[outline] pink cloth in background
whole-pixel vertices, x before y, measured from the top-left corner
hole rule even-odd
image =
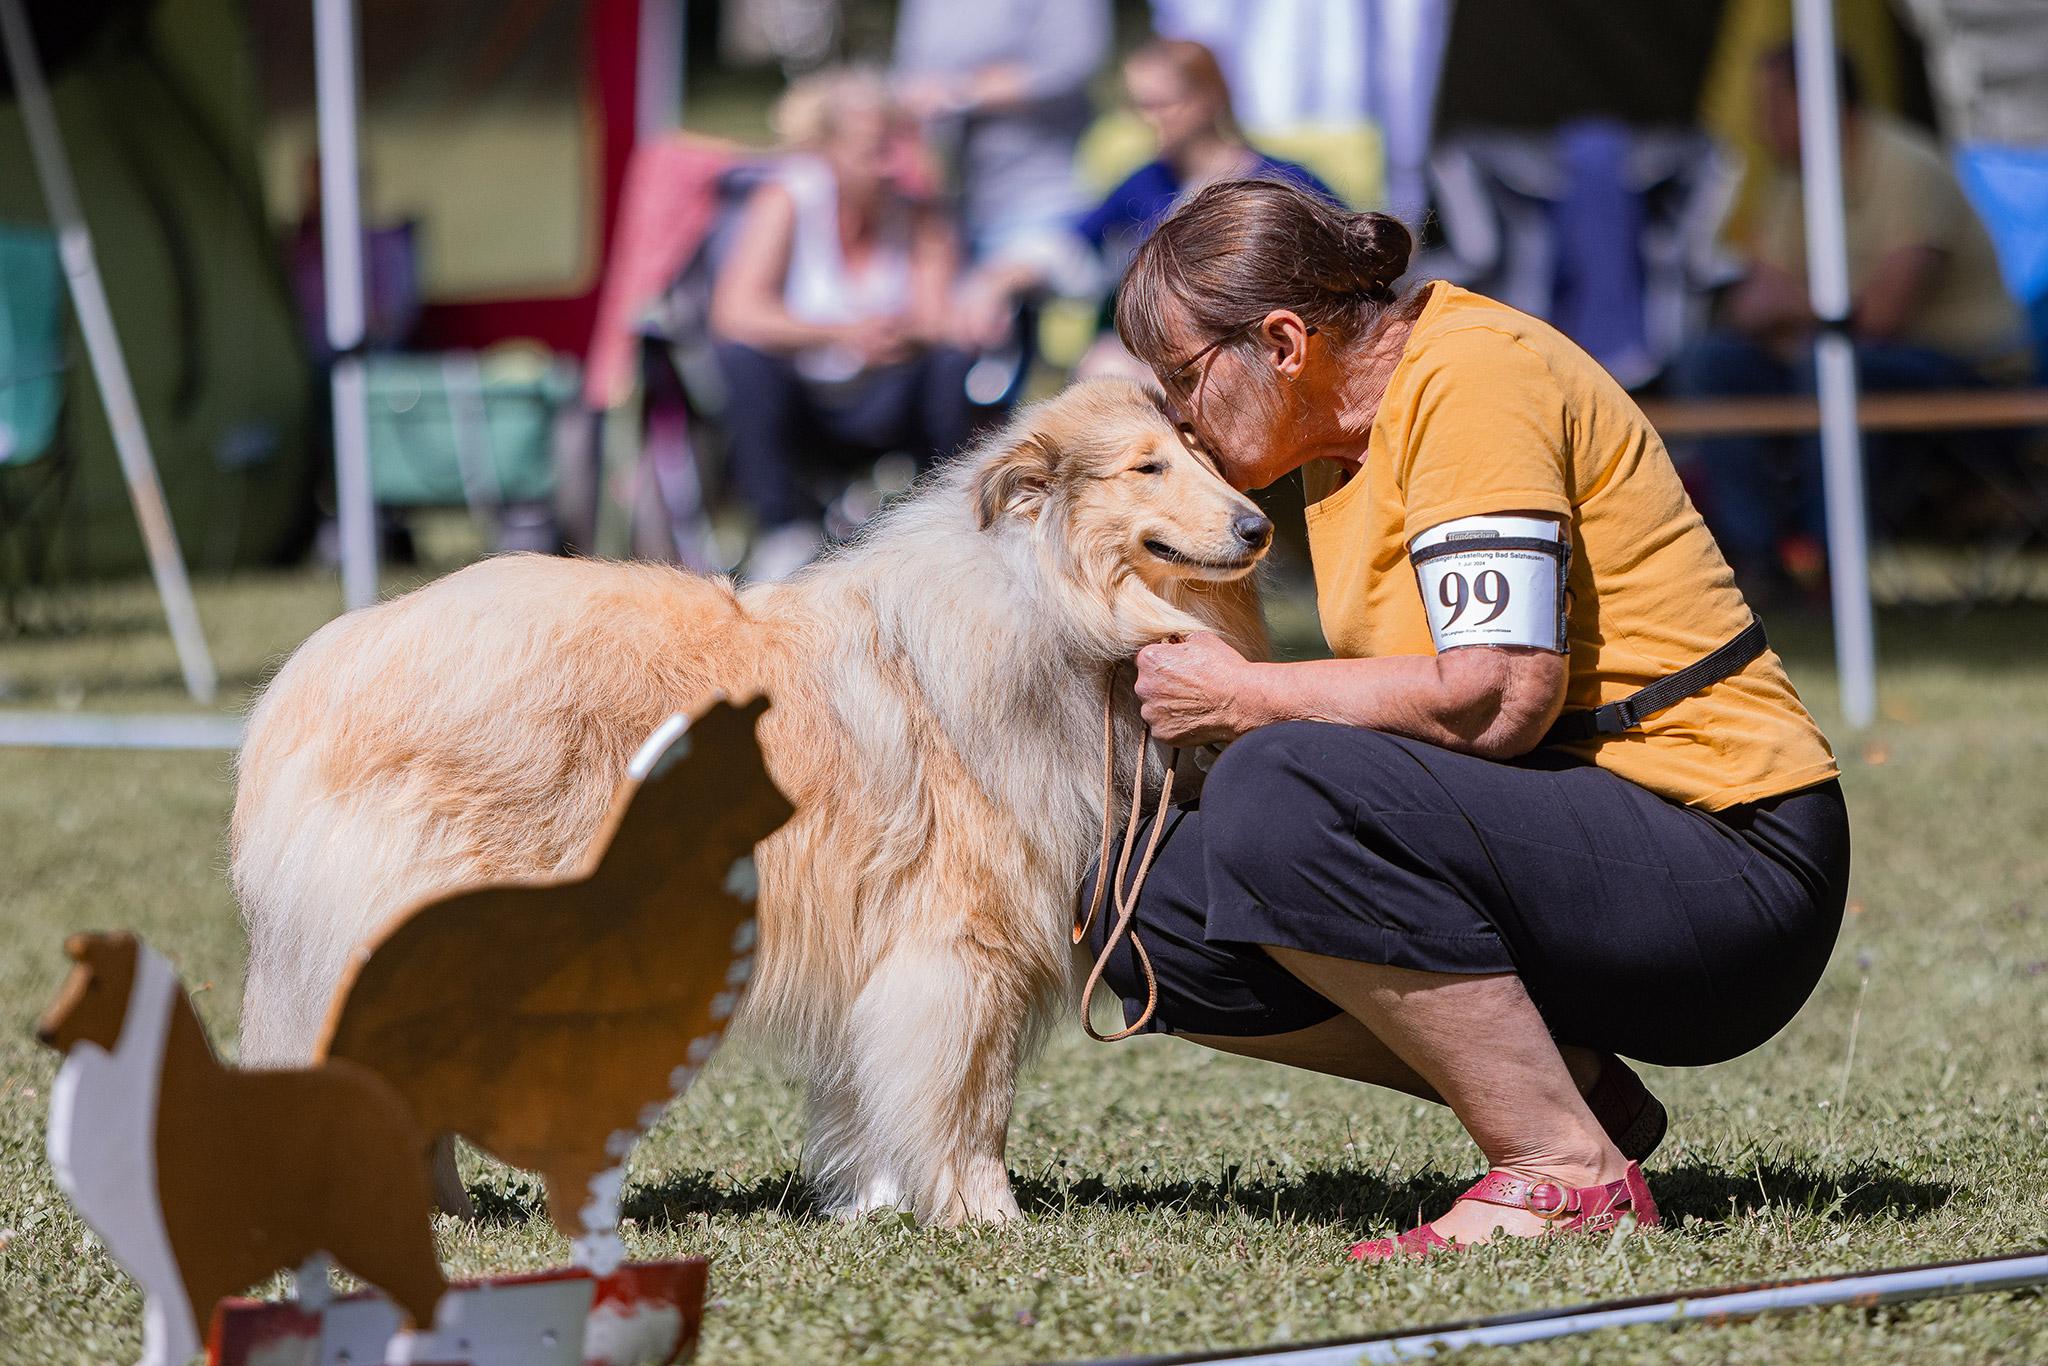
[[[586,362],[584,401],[593,410],[606,410],[626,400],[632,392],[638,347],[638,325],[649,304],[660,296],[702,242],[716,220],[719,178],[742,159],[742,153],[730,144],[684,133],[636,147],[627,166],[615,231],[606,262],[594,330]]]

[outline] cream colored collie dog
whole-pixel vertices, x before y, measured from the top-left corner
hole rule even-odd
[[[1018,1213],[1003,1159],[1016,1073],[1043,1024],[1070,994],[1072,899],[1100,836],[1103,690],[1114,666],[1170,634],[1214,629],[1255,657],[1266,645],[1250,573],[1269,542],[1271,523],[1188,448],[1143,389],[1100,380],[1027,409],[841,550],[784,583],[742,588],[660,566],[527,556],[496,558],[322,628],[287,663],[258,702],[240,758],[232,869],[251,945],[241,1046],[245,1063],[284,1064],[308,1059],[349,954],[400,908],[458,884],[567,870],[585,851],[638,744],[671,712],[700,708],[717,692],[773,698],[761,730],[771,772],[799,813],[760,849],[762,947],[740,1023],[778,1042],[808,1082],[807,1170],[837,1212],[900,1206],[939,1221],[1003,1219]],[[1138,723],[1127,685],[1119,688],[1120,786],[1129,784]]]

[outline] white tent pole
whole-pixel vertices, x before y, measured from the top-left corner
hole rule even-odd
[[[1875,657],[1854,348],[1845,328],[1852,306],[1845,233],[1833,0],[1795,0],[1795,49],[1807,263],[1811,305],[1820,324],[1815,350],[1834,630],[1843,715],[1852,730],[1869,727],[1876,713]]]
[[[95,256],[91,235],[82,213],[33,36],[21,0],[0,0],[0,32],[41,188],[57,230],[59,250],[100,396],[188,692],[200,703],[213,701],[218,677],[207,648],[182,555],[168,510]]]
[[[358,79],[355,0],[313,0],[326,328],[332,354],[331,389],[339,543],[345,606],[352,609],[372,604],[377,597],[377,552],[369,461],[365,375],[362,353],[366,315],[357,131]]]

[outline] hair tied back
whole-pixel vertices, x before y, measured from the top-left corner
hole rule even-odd
[[[1350,214],[1343,227],[1357,279],[1357,292],[1379,303],[1391,303],[1394,297],[1393,286],[1407,272],[1413,241],[1410,230],[1397,219],[1383,213],[1368,211]]]

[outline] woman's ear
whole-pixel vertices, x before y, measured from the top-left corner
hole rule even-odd
[[[1007,512],[1034,518],[1050,489],[1059,453],[1044,435],[1032,433],[989,460],[976,475],[976,510],[978,527],[986,529]]]
[[[1265,357],[1276,373],[1287,380],[1297,378],[1306,362],[1309,336],[1315,331],[1297,313],[1287,309],[1278,309],[1269,313],[1261,325],[1259,336]]]

